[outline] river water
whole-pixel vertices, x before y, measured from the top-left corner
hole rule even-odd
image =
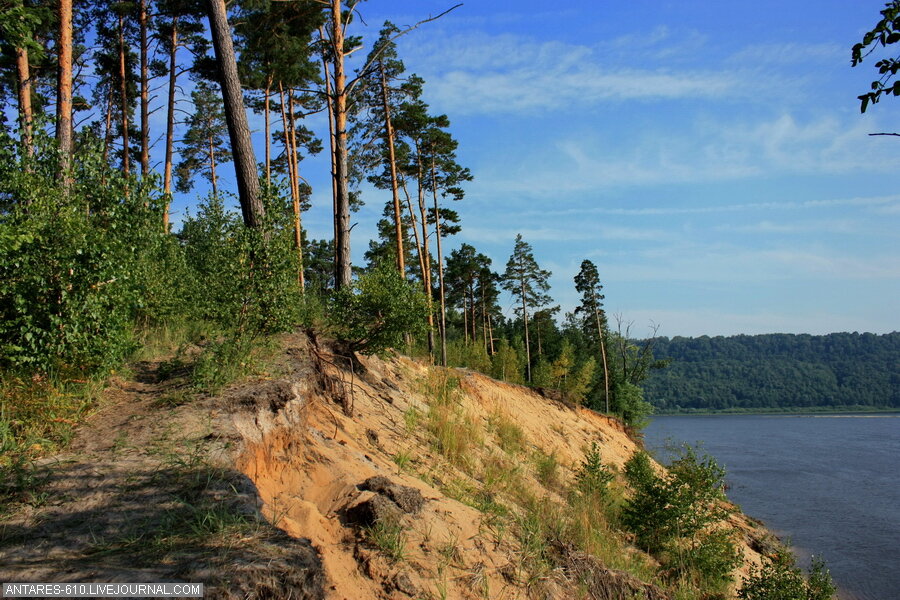
[[[663,416],[654,418],[645,431],[645,446],[658,457],[664,457],[667,444],[697,443],[727,469],[728,495],[747,514],[761,520],[782,539],[789,538],[802,565],[807,566],[811,554],[825,558],[843,600],[877,600],[900,599],[900,415],[784,415]]]

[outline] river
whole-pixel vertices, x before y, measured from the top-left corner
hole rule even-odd
[[[807,566],[811,554],[824,558],[838,587],[841,600],[883,600],[900,597],[900,415],[790,415],[656,416],[645,430],[646,447],[657,456],[665,456],[666,444],[697,443],[727,469],[728,495],[747,514],[761,520],[780,537],[790,539],[801,564]]]

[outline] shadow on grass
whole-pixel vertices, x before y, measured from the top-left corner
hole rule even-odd
[[[325,577],[320,557],[308,540],[292,538],[260,517],[257,492],[250,479],[236,471],[217,468],[204,463],[176,462],[158,467],[116,465],[117,471],[105,471],[95,465],[82,463],[56,465],[42,495],[42,505],[18,512],[0,523],[0,581],[93,582],[184,582],[205,583],[208,598],[286,598],[313,599],[324,598]]]

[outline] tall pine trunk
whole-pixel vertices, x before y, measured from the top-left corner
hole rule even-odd
[[[61,156],[60,169],[65,187],[70,184],[67,174],[70,166],[73,142],[72,121],[72,88],[73,84],[72,67],[72,0],[59,0],[58,9],[59,30],[58,35],[58,72],[57,97],[56,134]]]
[[[283,130],[283,138],[284,154],[288,173],[289,185],[292,201],[295,205],[297,202],[296,189],[294,185],[295,175],[294,168],[294,164],[291,158],[291,141],[283,83],[279,80],[279,93]]]
[[[431,278],[431,266],[427,211],[424,194],[424,175],[419,142],[416,140],[417,172],[417,193],[421,220],[422,234],[422,245],[424,257],[423,270],[423,283],[428,309],[428,353],[433,356],[435,343],[434,336],[433,288]]]
[[[102,157],[104,170],[108,167],[109,153],[109,149],[112,144],[112,116],[114,100],[113,101],[114,91],[112,85],[110,85],[107,94],[107,104],[105,114],[105,130],[104,143]]]
[[[443,262],[442,251],[441,228],[441,223],[437,190],[436,171],[435,159],[432,155],[431,168],[433,198],[434,204],[437,254],[439,279],[440,321],[441,355],[441,365],[447,367],[446,311]]]
[[[326,105],[328,116],[329,140],[332,191],[333,209],[333,238],[336,244],[338,236],[337,183],[334,174],[336,170],[335,152],[336,148],[334,130],[335,116],[333,97],[333,87],[331,81],[330,70],[326,56],[323,50],[322,59],[325,90]],[[319,30],[320,39],[324,43],[326,39],[324,28],[320,25]]]
[[[334,65],[333,100],[334,122],[333,145],[335,159],[333,177],[335,181],[335,213],[337,232],[335,243],[335,286],[338,290],[351,284],[350,224],[349,189],[348,183],[349,165],[347,130],[347,103],[344,44],[344,27],[340,0],[331,0],[332,48]]]
[[[301,205],[299,165],[295,118],[293,99],[293,89],[289,89],[288,99],[289,103],[290,133],[290,157],[293,167],[294,176],[292,181],[293,193],[294,239],[298,262],[298,277],[301,293],[305,291],[304,261],[303,259],[302,238]]]
[[[213,197],[218,199],[215,153],[215,148],[213,138],[209,137],[209,148],[208,153],[210,169],[210,175]]]
[[[487,320],[488,330],[490,349],[490,354],[492,357],[495,353],[494,341],[492,327],[492,321],[491,316],[489,311],[487,314]]]
[[[227,18],[227,11],[224,0],[209,0],[209,19],[216,59],[218,65],[226,118],[235,168],[240,203],[244,222],[249,227],[261,227],[265,214],[265,210],[260,197],[256,163],[239,80],[231,30]]]
[[[606,413],[610,413],[609,398],[609,374],[606,351],[604,339],[604,333],[602,327],[598,305],[598,301],[593,291],[591,291],[592,299],[595,309],[595,316],[598,332],[598,336],[600,343],[601,354],[604,372],[605,401],[606,403]]]
[[[385,137],[389,152],[389,163],[394,213],[397,260],[398,270],[401,276],[406,279],[403,241],[402,216],[399,194],[393,128],[392,124],[387,82],[383,62],[380,62],[383,107],[385,118]]]
[[[416,247],[418,260],[423,279],[424,281],[426,265],[424,253],[419,231],[418,224],[414,210],[408,190],[404,181],[400,183],[403,189],[411,219],[411,223],[414,234],[414,239]]]
[[[169,208],[172,196],[173,147],[174,143],[175,109],[177,74],[178,23],[178,17],[174,16],[172,23],[172,30],[170,36],[169,74],[167,108],[167,122],[164,167],[164,188],[165,204],[163,217],[165,233],[169,231]]]
[[[525,280],[522,277],[521,282],[521,289],[523,312],[524,329],[525,333],[526,354],[527,380],[530,384],[532,380],[531,373],[531,362],[530,345],[528,323],[527,305],[526,300]]]
[[[149,78],[147,20],[147,0],[140,0],[139,7],[140,51],[140,98],[141,120],[141,144],[140,161],[142,177],[147,175],[149,171]]]
[[[119,74],[121,114],[121,120],[123,152],[123,172],[127,176],[130,172],[129,123],[127,89],[126,64],[124,30],[124,18],[121,14],[118,18],[119,44]]]
[[[267,185],[271,185],[271,142],[270,119],[270,98],[273,79],[271,75],[267,75],[264,102],[264,124],[265,146],[265,172]],[[267,63],[267,70],[270,68]]]
[[[23,46],[16,48],[16,61],[18,86],[19,122],[21,129],[21,142],[25,155],[30,157],[33,151],[32,132],[33,113],[32,104],[32,86],[29,61],[29,54],[27,48]]]

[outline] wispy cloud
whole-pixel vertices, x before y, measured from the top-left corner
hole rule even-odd
[[[783,42],[755,44],[745,47],[728,58],[729,63],[735,65],[791,65],[813,61],[817,61],[833,63],[842,60],[849,61],[850,54],[848,49],[837,44],[825,43],[814,43]]]
[[[571,199],[583,192],[594,192],[601,189],[727,181],[785,174],[817,174],[894,173],[896,166],[895,152],[880,144],[873,144],[866,135],[871,125],[835,116],[824,116],[800,120],[789,113],[747,121],[739,116],[728,119],[706,119],[681,124],[678,131],[645,133],[624,140],[592,132],[572,133],[548,146],[522,151],[516,166],[483,170],[473,188],[493,193],[548,194],[567,194]]]
[[[428,83],[428,96],[439,109],[458,115],[516,113],[534,113],[574,106],[588,106],[604,100],[707,98],[725,99],[760,92],[747,90],[741,75],[733,69],[710,70],[706,69],[642,68],[634,64],[611,59],[616,53],[612,48],[624,39],[594,46],[571,44],[554,41],[539,41],[516,35],[491,35],[481,32],[448,36],[434,36],[412,50],[407,62],[424,67]],[[658,59],[676,52],[677,46],[668,45],[655,50]],[[654,34],[659,40],[669,35],[663,30]],[[692,39],[691,44],[703,43],[698,39]]]
[[[726,233],[767,234],[781,234],[790,235],[806,233],[853,234],[871,233],[871,229],[859,221],[851,219],[834,219],[830,220],[800,221],[777,221],[765,220],[754,223],[737,225],[731,224],[718,225],[712,228],[716,231]]]
[[[844,198],[802,201],[780,200],[775,201],[731,204],[727,203],[703,206],[656,206],[637,208],[599,207],[594,206],[582,208],[552,209],[524,214],[530,216],[559,217],[595,214],[617,216],[660,216],[695,215],[725,213],[815,210],[828,207],[852,207],[867,208],[878,214],[900,214],[900,195]]]
[[[569,223],[565,227],[532,227],[518,228],[509,226],[489,227],[475,225],[465,226],[460,234],[460,239],[474,243],[506,243],[514,239],[520,233],[527,242],[538,241],[566,243],[591,240],[624,241],[673,240],[673,233],[658,229],[602,225],[591,223]]]
[[[680,242],[636,249],[607,260],[606,277],[621,282],[679,282],[691,284],[705,283],[727,285],[762,284],[769,286],[777,282],[815,281],[837,283],[851,281],[895,281],[900,279],[900,257],[896,252],[884,249],[865,255],[849,255],[815,244],[800,246],[794,243],[754,248],[722,242],[698,242],[686,238]]]

